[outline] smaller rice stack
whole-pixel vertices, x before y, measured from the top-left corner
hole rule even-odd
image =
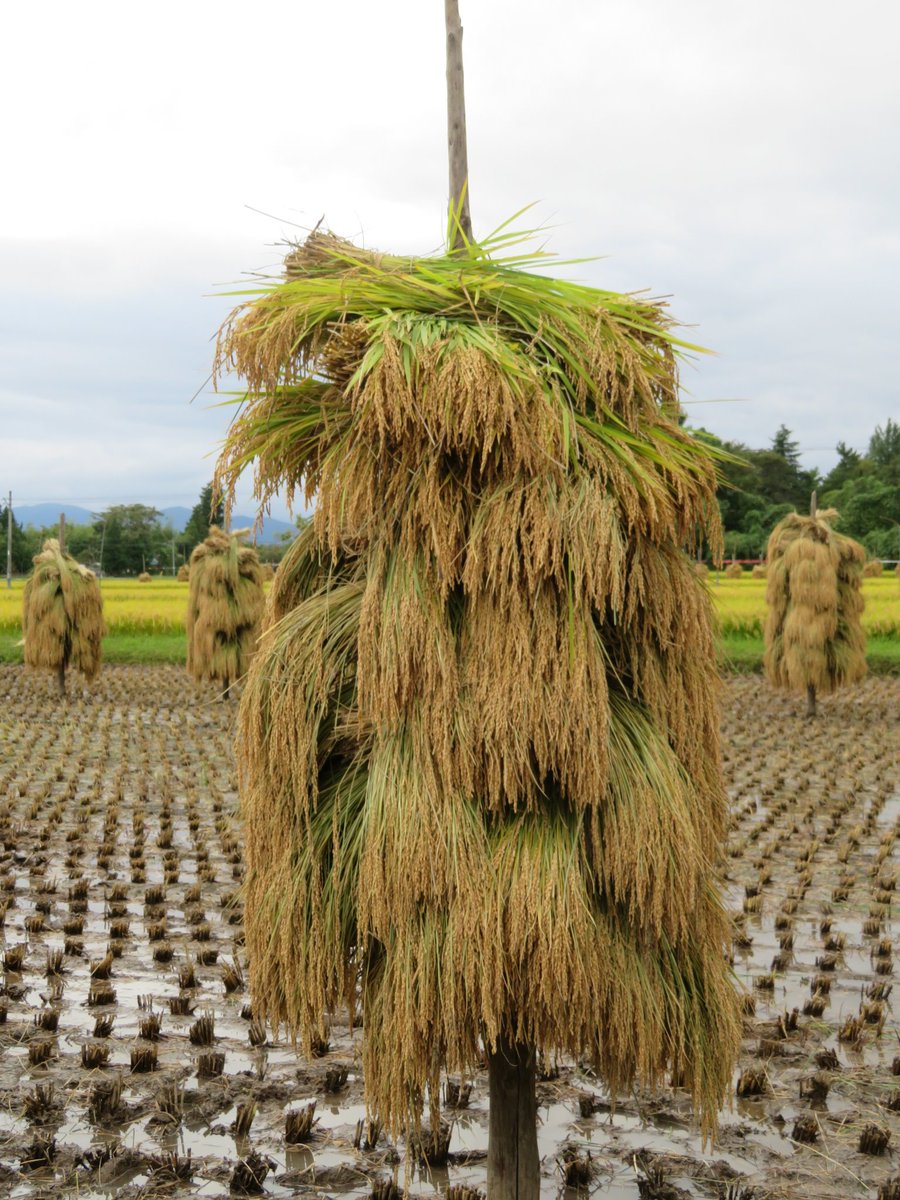
[[[25,586],[23,597],[23,634],[25,663],[32,667],[64,673],[70,667],[79,670],[89,683],[100,671],[102,638],[106,632],[100,585],[94,573],[61,550],[58,539],[49,539],[44,544],[41,552],[33,558],[34,569]]]
[[[741,579],[744,573],[742,566],[738,563],[732,562],[725,568],[725,576],[729,579]]]
[[[767,550],[768,574],[764,664],[767,676],[774,686],[798,692],[813,687],[817,693],[828,694],[863,677],[866,673],[865,638],[860,621],[864,603],[860,591],[866,552],[858,543],[833,531],[832,524],[838,514],[833,510],[823,510],[813,517],[790,514],[777,524],[769,539]]]
[[[246,531],[226,532],[215,526],[210,526],[208,537],[195,548],[191,556],[189,576],[190,586],[187,626],[188,637],[187,668],[194,680],[221,682],[227,685],[244,675],[255,650],[264,603],[261,568],[256,550],[239,542]]]
[[[177,574],[177,580],[180,582],[188,582],[190,575],[188,564],[183,563],[178,569]]]

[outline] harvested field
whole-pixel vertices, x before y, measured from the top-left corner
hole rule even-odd
[[[51,678],[0,665],[0,948],[3,968],[0,1018],[0,1194],[26,1198],[270,1195],[389,1197],[389,1179],[403,1186],[405,1151],[365,1123],[357,1037],[345,1012],[336,1013],[320,1056],[308,1061],[254,1018],[246,990],[240,902],[241,842],[230,741],[235,705],[221,703],[174,668],[106,667],[92,690],[75,683],[68,704],[59,701]],[[728,901],[735,914],[734,964],[738,982],[747,989],[745,1034],[733,1108],[722,1114],[717,1146],[704,1150],[678,1086],[619,1100],[614,1115],[605,1089],[577,1064],[543,1062],[539,1135],[546,1196],[597,1194],[621,1199],[874,1197],[900,1167],[900,1043],[894,1005],[896,871],[900,810],[895,749],[900,680],[880,677],[821,703],[817,722],[804,721],[799,697],[775,695],[758,677],[731,679],[724,690],[724,742],[733,816],[725,865]],[[444,1115],[451,1132],[444,1163],[412,1166],[412,1194],[444,1194],[450,1184],[484,1190],[487,1088],[481,1078],[447,1081]]]

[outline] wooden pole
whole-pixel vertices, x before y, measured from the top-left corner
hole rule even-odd
[[[532,1047],[512,1042],[501,1036],[495,1049],[488,1052],[489,1096],[489,1136],[487,1178],[487,1194],[491,1200],[540,1200],[540,1164],[537,1142],[537,1113],[535,1087],[536,1073],[536,1056]]]
[[[59,523],[59,534],[58,539],[61,553],[65,554],[65,524],[66,520],[64,512],[60,514]]]
[[[487,1193],[491,1200],[540,1200],[540,1163],[537,1144],[537,1113],[535,1091],[535,1048],[500,1037],[495,1049],[488,1051],[489,1089],[489,1135]],[[445,0],[447,109],[448,117],[448,153],[451,223],[450,252],[464,252],[467,243],[472,241],[462,45],[463,30],[459,13],[459,0]]]
[[[460,20],[458,0],[445,0],[447,109],[448,113],[448,153],[451,214],[455,214],[451,228],[450,250],[463,251],[466,241],[472,241],[472,231],[468,182],[467,141],[462,46],[463,28]]]

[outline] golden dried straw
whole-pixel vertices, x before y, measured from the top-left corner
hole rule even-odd
[[[264,603],[261,570],[256,550],[239,542],[242,531],[229,534],[212,525],[206,539],[195,547],[190,559],[187,625],[188,640],[187,669],[197,681],[218,681],[227,685],[244,676],[256,649]]]
[[[768,578],[766,596],[768,611],[765,629],[765,671],[772,685],[797,692],[811,687],[823,695],[861,679],[866,673],[865,637],[860,620],[864,605],[861,590],[865,550],[856,542],[833,531],[832,524],[839,514],[830,509],[819,511],[815,517],[790,514],[775,526],[767,545]]]
[[[266,626],[241,703],[239,749],[247,840],[246,925],[255,1008],[310,1046],[335,1004],[363,1002],[367,1101],[392,1130],[413,1127],[442,1070],[465,1071],[501,1036],[591,1059],[614,1089],[678,1070],[711,1128],[741,1039],[737,997],[722,953],[729,933],[712,872],[726,813],[719,758],[716,669],[709,597],[687,553],[701,536],[717,556],[721,544],[711,452],[678,425],[676,341],[660,305],[528,274],[529,260],[497,261],[475,246],[464,256],[402,261],[317,233],[287,259],[287,279],[254,293],[221,332],[218,367],[236,369],[249,386],[219,465],[218,485],[227,492],[252,461],[262,504],[279,488],[304,491],[316,514],[282,561],[268,599]]]
[[[25,585],[23,596],[23,634],[25,663],[30,666],[59,672],[71,667],[81,672],[87,681],[93,680],[100,671],[102,638],[106,634],[100,585],[94,573],[60,550],[58,539],[44,541],[42,551],[33,558],[34,568]]]

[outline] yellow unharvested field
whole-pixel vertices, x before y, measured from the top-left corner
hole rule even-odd
[[[134,580],[103,580],[104,614],[110,634],[145,634],[176,633],[184,631],[188,597],[188,584],[169,579],[159,579],[149,583],[140,583]],[[25,580],[14,580],[12,589],[0,588],[0,633],[15,633],[21,629],[22,592]]]
[[[104,580],[102,585],[105,615],[110,634],[126,635],[177,633],[183,630],[188,597],[188,584],[169,579],[162,579],[144,584],[131,580]],[[726,580],[723,574],[709,573],[708,586],[723,633],[761,636],[765,617],[765,580],[753,580],[748,572],[741,580]],[[900,581],[890,572],[881,577],[866,579],[863,585],[865,608],[863,623],[867,633],[874,636],[900,636]],[[20,630],[23,580],[15,580],[11,591],[0,586],[0,633],[15,633]]]
[[[727,580],[722,573],[709,572],[708,585],[723,633],[762,636],[766,613],[765,595],[766,579],[752,579],[749,572],[740,580]],[[866,633],[872,636],[900,636],[900,580],[891,572],[877,578],[868,578],[863,581],[863,594],[865,605],[863,624]]]

